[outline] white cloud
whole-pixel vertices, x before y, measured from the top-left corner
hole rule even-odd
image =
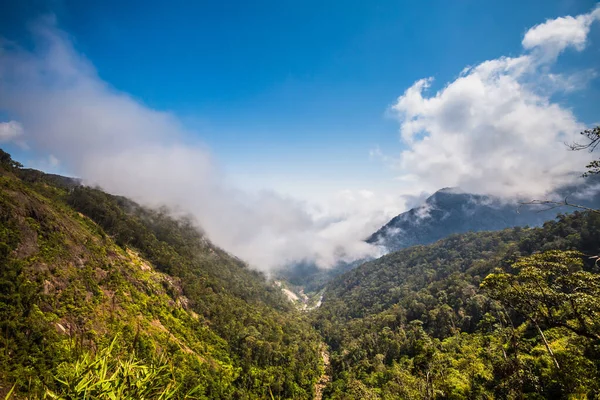
[[[546,87],[550,95],[557,92],[562,92],[569,93],[585,89],[590,82],[598,76],[597,72],[592,69],[581,70],[567,75],[563,74],[547,73],[544,78],[547,85]]]
[[[61,162],[57,157],[52,154],[45,156],[27,160],[24,164],[25,164],[29,167],[47,172],[48,173],[53,173],[57,174],[64,173],[60,168]]]
[[[12,142],[20,138],[23,134],[23,127],[19,122],[15,121],[11,121],[7,122],[0,122],[0,143],[5,142]]]
[[[403,183],[412,185],[412,190],[434,191],[442,187],[458,187],[470,192],[491,194],[503,197],[521,196],[534,197],[543,195],[560,185],[573,181],[573,171],[580,171],[590,155],[568,151],[564,143],[576,140],[585,127],[570,110],[550,100],[554,90],[574,90],[581,76],[567,77],[547,73],[556,56],[569,45],[583,51],[591,23],[599,17],[599,8],[590,13],[576,17],[558,18],[532,28],[525,35],[523,45],[526,51],[519,57],[500,57],[463,70],[459,77],[431,96],[425,95],[432,82],[432,78],[418,80],[399,98],[392,108],[400,119],[401,138],[408,146],[397,161]]]
[[[0,107],[23,124],[27,139],[36,152],[51,155],[37,164],[51,169],[58,166],[114,193],[125,195],[146,204],[166,204],[183,212],[193,214],[213,242],[266,272],[290,262],[305,260],[314,262],[323,267],[332,266],[339,258],[349,260],[376,254],[379,250],[362,240],[399,211],[384,205],[393,202],[388,198],[381,199],[366,192],[353,194],[355,200],[337,199],[326,209],[316,210],[302,202],[266,191],[254,193],[239,190],[229,184],[206,148],[201,143],[190,143],[193,137],[173,114],[148,108],[130,96],[111,87],[100,79],[92,65],[75,51],[67,35],[56,28],[51,18],[34,24],[35,51],[31,52],[13,45],[0,48]],[[15,122],[13,126],[22,134],[21,125]]]
[[[585,48],[589,31],[591,26],[594,21],[600,19],[600,7],[596,7],[592,12],[575,17],[569,16],[557,18],[535,26],[527,31],[523,39],[522,44],[525,49],[540,49],[544,52],[546,56],[555,57],[566,48],[571,46],[580,51]]]

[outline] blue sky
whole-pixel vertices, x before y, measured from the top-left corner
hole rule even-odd
[[[599,121],[600,91],[600,6],[593,0],[496,1],[317,1],[237,2],[0,0],[0,145],[30,167],[83,177],[87,182],[151,205],[163,204],[194,215],[212,241],[265,271],[293,262],[310,260],[323,267],[376,254],[380,251],[363,240],[397,213],[417,204],[424,196],[444,187],[457,187],[469,192],[497,195],[508,200],[546,198],[559,186],[572,182],[593,155],[568,152],[564,143],[578,140],[580,131]]]
[[[22,42],[27,40],[26,24],[41,14],[55,13],[60,27],[71,35],[76,49],[87,57],[96,68],[100,77],[118,90],[125,92],[152,108],[174,112],[208,145],[221,165],[242,184],[252,183],[292,191],[287,182],[295,179],[296,186],[339,189],[394,185],[395,172],[382,163],[369,157],[369,150],[377,146],[397,154],[402,148],[398,134],[398,122],[385,113],[397,97],[417,79],[435,77],[434,90],[456,76],[464,67],[503,55],[519,54],[521,37],[528,28],[549,18],[585,13],[595,5],[593,1],[543,1],[376,1],[304,1],[245,2],[77,1],[41,2],[35,1],[3,2],[0,24],[2,36]],[[592,122],[600,96],[597,84],[585,97],[569,99],[583,119]],[[589,63],[595,52],[581,57],[577,62]]]

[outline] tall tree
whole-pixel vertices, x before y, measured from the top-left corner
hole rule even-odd
[[[600,275],[583,270],[582,254],[575,251],[560,251],[554,250],[522,258],[512,265],[517,274],[498,271],[486,277],[481,286],[491,297],[527,318],[538,330],[544,340],[540,325],[547,328],[563,327],[581,336],[594,340],[600,340]]]

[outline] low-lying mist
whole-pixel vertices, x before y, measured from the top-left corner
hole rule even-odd
[[[112,193],[127,196],[141,203],[153,206],[166,205],[175,212],[191,213],[213,242],[248,262],[254,267],[268,272],[285,264],[308,260],[325,269],[340,260],[349,260],[377,254],[379,250],[362,240],[391,216],[382,210],[366,213],[363,204],[371,201],[367,195],[345,201],[346,208],[335,212],[315,211],[304,202],[279,195],[272,191],[246,192],[231,186],[207,148],[200,143],[190,142],[190,135],[173,114],[154,110],[103,82],[91,64],[75,51],[66,33],[57,29],[51,17],[33,24],[34,50],[28,51],[12,43],[4,42],[0,56],[1,97],[0,105],[19,121],[9,122],[21,131],[9,137],[52,158],[52,165],[60,163],[62,168],[82,178],[86,184],[99,186]]]

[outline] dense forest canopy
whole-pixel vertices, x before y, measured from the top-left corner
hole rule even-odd
[[[455,235],[428,246],[417,246],[394,253],[363,265],[339,277],[328,286],[323,305],[317,312],[316,325],[331,349],[334,379],[327,394],[333,398],[566,398],[574,397],[595,398],[599,393],[600,282],[596,262],[600,247],[600,213],[580,212],[545,223],[542,228],[518,228],[495,232],[484,232]]]

